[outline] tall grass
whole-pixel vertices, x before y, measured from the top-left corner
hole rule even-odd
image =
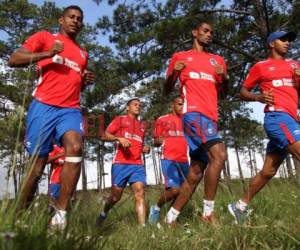
[[[202,209],[202,201],[203,187],[199,186],[193,197],[180,216],[176,228],[170,228],[161,222],[161,227],[148,225],[144,228],[137,226],[134,214],[134,206],[133,197],[130,190],[125,191],[122,199],[111,211],[107,219],[100,228],[96,228],[95,221],[101,207],[101,202],[103,195],[93,192],[80,193],[69,214],[69,223],[66,231],[53,231],[48,228],[47,196],[38,196],[31,208],[17,215],[14,211],[14,201],[3,200],[0,207],[0,243],[1,249],[139,249],[266,249],[300,249],[300,200],[299,187],[287,181],[275,179],[252,201],[251,206],[254,210],[251,217],[242,225],[235,225],[226,208],[228,203],[240,197],[240,185],[237,181],[230,183],[233,194],[230,193],[226,187],[222,185],[218,192],[216,208],[220,221],[220,226],[216,228],[199,221],[199,214]],[[147,188],[147,199],[149,204],[154,204],[160,193],[160,188]],[[161,212],[163,220],[169,206],[165,206]]]

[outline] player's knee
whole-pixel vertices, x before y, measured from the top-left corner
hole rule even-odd
[[[178,188],[172,188],[172,192],[173,196],[176,196],[174,197],[178,196],[178,195],[180,191],[180,189]]]
[[[139,189],[135,189],[134,194],[134,195],[137,201],[138,200],[144,199],[145,193],[144,188],[137,188]]]
[[[212,156],[211,161],[215,163],[217,165],[224,166],[225,162],[227,159],[228,158],[227,153],[225,150],[221,150],[219,151],[215,154]]]
[[[111,202],[114,204],[118,202],[120,200],[121,196],[122,195],[113,195],[111,198]]]

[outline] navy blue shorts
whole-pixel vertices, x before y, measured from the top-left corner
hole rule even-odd
[[[63,135],[67,132],[72,130],[77,132],[83,135],[82,115],[79,109],[73,108],[65,108],[57,107],[41,103],[35,99],[31,104],[27,115],[26,124],[26,128],[25,145],[29,155],[37,155],[41,157],[47,156],[53,149],[53,144],[55,143],[60,144]]]
[[[290,144],[292,144],[300,139],[300,126],[298,122],[292,117],[288,114],[284,112],[266,112],[264,120],[264,128],[270,140],[267,146],[267,153],[271,153],[275,152],[280,154],[284,156],[286,155],[286,147]]]
[[[189,163],[180,163],[175,161],[162,159],[161,161],[162,171],[164,176],[165,182],[165,187],[168,188],[179,188],[184,181],[189,171]]]
[[[201,161],[205,164],[209,163],[208,162],[208,157],[206,152],[209,148],[217,143],[222,142],[222,139],[218,131],[217,123],[204,115],[198,112],[192,112],[183,114],[183,118],[184,134],[186,139],[189,147],[189,152],[191,159]]]
[[[113,164],[112,167],[112,185],[122,188],[126,187],[127,183],[132,184],[132,183],[141,182],[145,184],[146,184],[146,174],[145,167],[144,165],[124,164]]]

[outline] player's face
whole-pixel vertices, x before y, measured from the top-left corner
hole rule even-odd
[[[181,115],[183,112],[183,105],[184,103],[182,98],[177,98],[173,103],[173,109],[176,115]]]
[[[213,34],[213,30],[211,26],[212,25],[210,25],[206,23],[202,23],[198,28],[192,31],[193,36],[201,46],[206,47],[210,45],[212,41]]]
[[[273,49],[279,54],[284,56],[288,51],[290,46],[290,42],[289,42],[288,38],[284,37],[283,38],[277,39],[270,44],[271,48]]]
[[[129,114],[135,115],[139,115],[141,110],[141,105],[140,101],[136,100],[132,100],[134,101],[131,101],[129,105],[127,106],[127,110]]]
[[[79,33],[83,26],[83,17],[80,11],[75,9],[70,9],[59,19],[59,23],[60,25],[62,30],[67,34],[72,36],[76,36]]]

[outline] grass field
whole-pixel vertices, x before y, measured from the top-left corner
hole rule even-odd
[[[228,203],[238,198],[241,193],[241,184],[233,181],[230,185],[233,194],[230,193],[228,187],[222,183],[218,192],[216,209],[220,220],[220,227],[216,228],[199,221],[199,215],[202,209],[202,202],[203,186],[199,186],[192,199],[179,217],[177,227],[172,229],[162,223],[160,228],[148,225],[144,228],[137,226],[134,214],[133,197],[130,190],[126,190],[121,201],[112,210],[104,224],[99,229],[95,227],[95,221],[100,208],[104,193],[88,192],[78,194],[78,201],[74,203],[70,215],[68,228],[63,232],[50,231],[47,226],[48,221],[47,200],[44,196],[40,196],[30,210],[16,216],[14,209],[14,203],[10,201],[2,201],[0,208],[0,243],[1,249],[96,249],[216,249],[300,249],[300,202],[299,187],[291,183],[277,179],[272,181],[250,204],[254,211],[250,218],[244,225],[240,226],[233,224],[232,219],[226,208]],[[156,200],[160,193],[161,189],[157,188],[147,188],[147,201],[151,204]],[[162,211],[162,219],[168,210],[167,205]]]

